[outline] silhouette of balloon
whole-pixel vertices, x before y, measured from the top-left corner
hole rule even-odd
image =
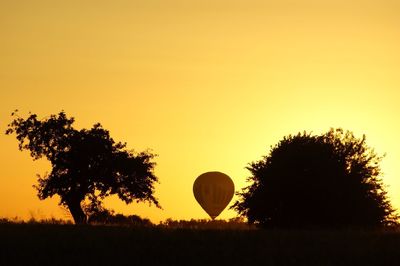
[[[193,192],[195,197],[197,201],[200,205],[209,215],[213,220],[222,212],[232,199],[234,192],[234,184],[230,177],[224,173],[213,171],[215,172],[207,172],[200,175],[195,181],[193,187]]]

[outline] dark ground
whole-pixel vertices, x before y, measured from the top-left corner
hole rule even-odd
[[[32,224],[0,224],[0,265],[157,265],[315,265],[400,265],[400,232],[337,231],[276,231],[254,230],[204,230],[153,228],[135,228],[111,226],[87,226]]]

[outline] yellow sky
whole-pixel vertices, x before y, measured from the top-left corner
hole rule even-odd
[[[383,160],[384,179],[394,206],[400,208],[400,167],[397,162],[400,157],[399,131],[400,97],[400,2],[395,0],[331,1],[206,0],[198,1],[176,0],[106,1],[0,0],[0,130],[4,133],[12,111],[18,107],[22,115],[32,111],[42,117],[64,110],[76,119],[76,127],[88,127],[97,122],[102,123],[116,141],[127,141],[129,147],[140,151],[149,148],[158,154],[156,172],[160,180],[155,192],[164,210],[142,204],[125,205],[114,198],[106,202],[107,207],[129,214],[137,214],[156,222],[171,217],[175,219],[207,218],[206,214],[192,196],[192,185],[196,177],[206,171],[219,170],[231,176],[238,190],[246,185],[245,178],[250,174],[244,168],[251,161],[258,160],[285,135],[305,130],[320,133],[336,126],[351,130],[358,136],[366,133],[368,144],[387,157]],[[64,217],[64,213],[57,204],[57,199],[39,201],[32,186],[36,181],[35,174],[49,171],[49,164],[44,161],[32,162],[28,152],[18,152],[16,138],[2,133],[0,137],[0,217]],[[219,218],[235,217],[234,211],[224,211]]]

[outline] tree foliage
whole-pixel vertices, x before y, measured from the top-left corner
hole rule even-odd
[[[156,156],[148,151],[137,153],[126,149],[126,143],[116,142],[110,137],[109,131],[104,129],[98,122],[90,129],[84,129],[78,130],[73,128],[74,118],[66,116],[63,111],[56,115],[52,115],[42,120],[38,119],[36,114],[31,114],[25,119],[13,114],[14,119],[8,126],[6,134],[16,134],[20,150],[29,150],[34,160],[44,157],[51,163],[52,169],[50,173],[38,177],[38,184],[34,186],[37,190],[38,196],[42,200],[55,195],[60,195],[60,204],[66,206],[70,211],[76,223],[86,223],[86,216],[80,204],[87,199],[92,209],[100,208],[103,198],[115,194],[122,200],[128,204],[134,201],[147,201],[160,207],[157,199],[153,196],[154,190],[154,183],[158,181],[153,171],[155,164],[152,159]]]
[[[232,207],[241,215],[246,217],[250,223],[255,223],[262,227],[269,228],[333,228],[356,227],[379,227],[396,223],[397,216],[388,199],[381,177],[381,170],[379,164],[382,158],[366,145],[366,137],[356,138],[351,132],[340,129],[333,130],[321,135],[313,135],[305,132],[285,137],[276,146],[272,147],[268,155],[258,161],[250,163],[247,169],[252,173],[248,180],[253,183],[238,193],[240,198]]]

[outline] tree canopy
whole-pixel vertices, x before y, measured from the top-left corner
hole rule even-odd
[[[159,181],[154,172],[155,163],[153,159],[155,155],[148,151],[137,153],[126,148],[126,143],[116,142],[110,137],[109,131],[105,129],[98,122],[90,129],[73,129],[74,117],[68,117],[64,112],[42,119],[38,119],[36,114],[31,114],[25,119],[13,114],[14,119],[8,126],[6,134],[16,134],[20,150],[29,150],[33,159],[46,158],[51,164],[52,169],[50,173],[42,176],[38,175],[38,184],[34,186],[37,190],[38,196],[42,200],[55,195],[60,195],[60,204],[66,206],[70,211],[76,223],[85,223],[87,219],[86,215],[81,206],[84,201],[89,201],[90,209],[101,209],[102,200],[106,197],[115,194],[122,200],[128,204],[134,201],[146,201],[160,207],[158,200],[154,196],[154,183]]]
[[[352,132],[339,129],[332,129],[323,135],[313,135],[306,132],[284,137],[278,144],[271,148],[270,152],[260,160],[250,163],[247,168],[252,173],[248,180],[251,184],[238,193],[240,199],[231,207],[242,216],[246,217],[250,223],[255,223],[264,228],[337,228],[360,227],[378,227],[396,223],[397,216],[388,199],[381,177],[381,170],[379,164],[382,158],[366,145],[366,137],[356,138]]]

